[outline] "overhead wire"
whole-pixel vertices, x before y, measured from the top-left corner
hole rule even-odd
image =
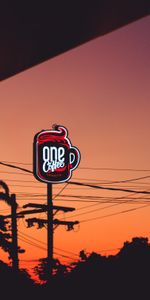
[[[145,194],[149,195],[150,193],[149,191],[137,191],[129,189],[109,187],[105,187],[97,185],[87,183],[83,183],[74,181],[69,181],[71,182],[67,182],[65,186],[54,196],[54,199],[56,199],[66,187],[69,184],[75,185],[83,187],[93,188],[105,190],[126,192],[134,194]],[[147,204],[140,207],[138,207],[130,209],[123,210],[119,212],[113,213],[107,215],[81,220],[80,223],[83,223],[93,221],[99,219],[105,218],[125,213],[129,213],[129,212],[144,208],[149,206],[150,204]],[[26,237],[19,233],[19,239],[29,244],[45,251],[47,249],[44,247],[39,245],[36,243],[41,241],[34,238],[30,239]],[[149,174],[148,176],[144,176],[136,178],[129,179],[116,181],[103,182],[104,185],[110,184],[117,184],[121,183],[137,181],[142,180],[148,178],[150,178]],[[150,170],[142,169],[143,170],[135,169],[127,169],[107,168],[85,168],[79,168],[81,169],[100,170],[127,171],[138,171],[149,172]],[[10,165],[10,163],[6,162],[2,161],[4,162],[0,162],[1,165],[14,168],[24,172],[30,173],[25,175],[31,175],[32,175],[32,171],[16,166]],[[94,212],[100,210],[101,210],[118,205],[123,204],[128,202],[123,201],[125,202],[113,204],[106,207],[101,207],[101,208],[97,210],[95,209],[91,211],[82,213],[76,215],[70,216],[73,217],[78,216]],[[94,204],[79,208],[78,210],[89,208],[93,206],[99,205],[99,202],[98,204]],[[55,252],[55,254],[56,254],[63,257],[72,259],[74,258]],[[77,255],[59,248],[54,248],[57,250],[63,251],[67,253],[67,252],[73,255]],[[11,181],[26,182],[30,182],[34,183],[31,181],[8,180]],[[15,185],[13,186],[24,187],[34,187],[32,186]],[[20,175],[21,173],[10,172],[10,174],[16,174]],[[32,198],[33,197],[37,197],[37,194],[33,194]],[[30,165],[28,164],[19,163],[17,164],[26,165]],[[84,199],[80,198],[78,201],[82,201]],[[132,198],[131,202],[132,201],[133,201],[137,198]],[[44,196],[40,194],[38,196],[42,197]],[[90,200],[89,199],[85,202],[89,202]],[[146,200],[150,199],[150,198],[145,198]],[[58,200],[57,198],[57,201],[64,201],[62,200]],[[37,242],[33,242],[33,240],[36,240]],[[76,201],[78,200],[69,200],[72,201]],[[22,176],[26,174],[22,173]],[[69,195],[65,195],[66,198]],[[87,179],[81,179],[84,180],[89,180]],[[28,196],[30,197],[30,192]],[[36,188],[38,188],[37,185]]]
[[[71,184],[79,186],[84,186],[88,187],[93,188],[104,190],[118,191],[129,192],[135,193],[150,194],[150,192],[146,191],[137,191],[129,189],[116,188],[110,187],[96,186],[96,185],[81,183],[82,182],[77,182],[69,181],[68,184]],[[14,165],[8,164],[1,162],[0,163],[0,164],[5,166],[10,167],[21,170],[28,173],[32,173],[33,172],[29,170],[24,168],[18,167]]]
[[[118,168],[102,167],[79,167],[79,169],[92,170],[101,170],[110,171],[108,170],[117,171],[131,171],[136,172],[136,171],[140,172],[138,171],[143,172],[150,172],[150,169],[144,169],[128,168]],[[2,161],[2,163],[8,164],[13,163],[21,165],[32,165],[32,163],[25,163],[13,161],[4,161],[6,160]]]
[[[80,223],[83,223],[92,221],[105,218],[113,216],[118,215],[125,213],[129,213],[129,212],[144,208],[150,206],[150,204],[145,204],[147,205],[144,205],[141,207],[134,208],[126,210],[121,211],[119,212],[113,213],[106,215],[93,218],[81,220]]]
[[[133,183],[133,182],[145,179],[150,178],[150,175],[146,175],[148,176],[137,177],[128,179],[120,180],[102,180],[94,178],[90,179],[92,178],[87,178],[73,177],[72,180],[77,180],[86,181],[86,183],[91,183],[92,181],[94,185],[94,181],[96,183],[107,185],[105,184],[114,184],[130,182]],[[19,179],[15,180],[17,179],[3,178],[5,180],[17,182],[24,182],[33,183],[37,184],[37,183],[34,178],[31,180],[22,180],[24,179],[19,180],[21,179],[17,180]],[[8,172],[1,171],[0,173],[13,174],[20,175],[20,174],[24,175],[24,173]],[[149,184],[149,182],[145,183],[145,184]],[[143,182],[141,183],[144,184]]]
[[[101,167],[80,167],[80,169],[87,170],[95,170],[93,171],[97,170],[100,171],[98,170],[111,171],[126,171],[141,172],[150,172],[150,169],[144,169],[128,168],[117,168]]]
[[[68,184],[73,184],[85,186],[96,188],[105,189],[112,190],[123,191],[127,192],[131,192],[135,193],[133,192],[140,193],[150,193],[150,192],[144,191],[134,191],[130,189],[131,190],[127,190],[119,188],[114,188],[110,187],[104,188],[106,187],[95,186],[87,184],[84,183],[84,184],[77,182],[68,182]],[[16,185],[14,186],[27,187],[33,187],[31,186]],[[8,164],[6,165],[10,167],[18,168],[17,166],[13,166]],[[31,171],[24,169],[23,170],[31,173]],[[136,178],[136,180],[140,179],[142,178]],[[37,188],[41,188],[43,187],[39,187]],[[19,168],[20,170],[20,167]]]
[[[41,246],[34,242],[33,242],[29,239],[25,237],[23,237],[23,235],[18,234],[19,238],[19,240],[20,240],[32,246],[36,247],[41,250],[47,251],[47,249],[46,248]],[[54,251],[54,255],[55,254],[59,256],[73,260],[75,259],[71,257],[60,253]]]
[[[23,232],[19,230],[19,232],[18,230],[19,234],[21,234],[23,236],[27,237],[27,238],[35,241],[43,245],[48,245],[46,243],[34,237],[24,233]],[[56,247],[54,247],[54,249],[59,250],[63,252],[71,254],[75,256],[78,256],[76,253],[69,251]]]
[[[93,188],[108,190],[115,191],[121,191],[131,193],[149,194],[150,194],[150,192],[148,191],[136,191],[129,189],[124,189],[118,188],[108,187],[98,186],[90,184],[83,183],[79,182],[68,182],[68,184],[72,184],[80,186],[85,186]],[[33,172],[24,168],[19,167],[12,165],[1,162],[0,163],[0,164],[5,165],[5,166],[15,168],[21,170],[25,172],[31,173]],[[136,209],[132,209],[129,211],[134,210]],[[139,209],[138,207],[137,209]]]
[[[123,204],[127,204],[129,201],[134,204],[138,204],[134,202],[134,198],[130,199],[129,198],[132,194],[127,195],[129,196],[124,196],[119,198],[119,200],[123,200],[123,201],[113,204],[98,208],[99,209],[96,209],[77,214],[74,214],[68,217],[66,217],[66,219],[72,217],[70,218],[74,217],[73,218],[78,216],[87,214],[95,212],[106,209],[110,209],[109,208]],[[94,206],[99,206],[97,205],[103,204],[114,203],[114,199],[118,200],[117,196],[116,198],[114,198],[108,201],[102,202],[96,204],[88,205],[90,206],[85,206],[81,208],[77,209],[77,211],[82,210],[80,209],[90,208]],[[129,200],[126,200],[127,199]]]

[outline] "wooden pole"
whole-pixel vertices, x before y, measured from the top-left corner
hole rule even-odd
[[[47,256],[47,262],[48,274],[50,275],[49,278],[50,279],[52,278],[53,268],[53,209],[52,192],[52,185],[53,184],[49,183],[47,185],[47,204],[48,208],[47,213],[48,226],[47,231],[47,239],[48,237],[47,246],[48,253]]]
[[[18,250],[18,246],[17,231],[17,209],[16,196],[17,195],[13,194],[11,196],[12,207],[11,205],[12,224],[12,266],[13,270],[17,272],[19,268]]]

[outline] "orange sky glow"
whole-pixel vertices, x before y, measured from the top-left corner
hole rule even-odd
[[[2,82],[0,86],[1,116],[1,125],[0,129],[1,145],[0,153],[1,161],[21,163],[28,165],[18,165],[32,170],[32,146],[34,134],[43,129],[50,129],[54,123],[64,125],[69,130],[69,137],[73,145],[79,147],[81,154],[81,164],[73,173],[71,181],[86,182],[103,186],[110,186],[128,188],[135,190],[150,190],[150,178],[120,183],[112,183],[112,181],[120,181],[142,177],[150,176],[150,140],[149,136],[150,126],[150,86],[149,82],[150,76],[150,40],[149,36],[150,22],[150,17],[146,17],[120,29],[85,44]],[[71,258],[77,258],[76,254],[83,249],[87,252],[96,251],[106,255],[116,253],[118,248],[122,246],[124,241],[129,240],[135,236],[149,236],[149,225],[150,205],[136,210],[111,216],[109,215],[134,208],[138,208],[149,203],[150,195],[132,194],[123,192],[98,190],[86,187],[81,187],[68,184],[61,194],[54,200],[54,204],[75,207],[77,211],[65,214],[59,212],[59,218],[69,220],[76,220],[81,221],[80,225],[75,227],[73,231],[67,232],[64,227],[59,227],[55,230],[54,237],[55,256],[65,262],[72,262]],[[11,193],[16,193],[19,207],[29,202],[46,203],[46,185],[37,181],[33,176],[4,166],[0,166],[1,179],[7,183]],[[36,226],[27,230],[25,220],[19,219],[18,224],[20,235],[19,245],[26,249],[25,254],[20,254],[20,266],[29,268],[32,264],[31,260],[37,260],[42,257],[46,257],[46,229],[37,230]],[[24,235],[36,238],[41,249],[26,243],[25,238],[30,238]],[[53,196],[57,194],[65,184],[53,185]],[[9,213],[9,209],[5,204],[1,203],[1,214]],[[1,259],[7,260],[7,255],[0,250]],[[37,217],[46,217],[44,213]],[[114,169],[131,169],[129,170],[116,170]],[[115,197],[125,197],[119,200]],[[95,220],[89,219],[100,217]],[[101,168],[111,168],[106,170]]]

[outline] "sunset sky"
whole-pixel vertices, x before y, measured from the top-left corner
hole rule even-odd
[[[22,163],[28,165],[18,165],[32,170],[32,146],[34,134],[43,129],[50,129],[54,123],[61,124],[68,128],[69,134],[72,144],[80,149],[81,155],[81,162],[79,168],[74,171],[71,181],[86,182],[103,186],[107,184],[116,187],[130,188],[134,190],[150,190],[150,178],[127,182],[117,183],[109,182],[150,176],[150,83],[150,17],[146,17],[131,24],[76,48],[0,83],[1,118],[0,136],[1,140],[0,161]],[[149,236],[150,205],[140,209],[116,215],[81,223],[74,231],[68,232],[62,227],[56,228],[54,246],[62,250],[54,249],[56,257],[61,259],[61,255],[72,257],[72,255],[61,250],[70,251],[77,255],[82,248],[87,252],[98,251],[104,254],[114,253],[122,246],[124,241],[128,240],[135,236]],[[133,208],[138,208],[150,202],[150,195],[133,194],[132,198],[138,198],[134,204],[130,193],[106,191],[72,185],[68,185],[54,201],[55,204],[73,207],[81,210],[71,213],[58,215],[60,219],[81,221],[113,214]],[[46,184],[39,183],[33,176],[7,167],[0,166],[1,177],[9,186],[11,193],[16,193],[19,206],[29,202],[46,203]],[[35,260],[46,255],[46,250],[37,248],[26,243],[22,235],[19,245],[26,249],[26,253],[19,256],[21,260],[28,260],[28,262],[22,262],[21,266],[30,266],[29,260]],[[25,220],[19,220],[18,227],[20,232],[38,240],[34,242],[46,249],[46,228],[37,231],[36,227],[27,230]],[[54,197],[61,190],[64,184],[60,184],[53,187]],[[119,200],[115,197],[124,197],[124,201],[132,199],[127,203],[118,204]],[[2,210],[7,209],[2,213],[8,213],[8,207],[2,203]],[[0,251],[1,259],[6,259],[7,255]],[[82,196],[82,199],[74,198],[69,196]],[[42,214],[38,217],[45,218],[46,214]],[[99,202],[90,203],[91,199]],[[131,169],[129,170],[115,170],[113,169]]]

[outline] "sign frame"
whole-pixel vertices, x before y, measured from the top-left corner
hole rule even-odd
[[[53,125],[52,129],[44,130],[43,130],[39,132],[34,136],[33,147],[33,173],[36,179],[41,182],[58,184],[61,183],[67,182],[72,176],[72,171],[76,169],[77,168],[79,164],[81,159],[81,155],[79,149],[76,147],[72,146],[72,144],[68,136],[68,131],[64,126],[58,125]],[[58,159],[58,154],[56,154],[57,149],[59,153],[59,157],[63,159],[61,160],[66,163],[64,163],[64,168],[62,167],[61,166],[62,170],[65,168],[64,177],[61,175],[61,171],[59,167],[52,171],[52,162],[55,167],[56,165],[56,159],[54,164],[54,161],[48,162],[48,160],[45,160],[45,164],[50,165],[50,170],[46,172],[52,175],[46,175],[50,177],[50,179],[46,178],[44,178],[44,173],[42,163],[44,162],[38,157],[41,155],[40,144],[44,138],[47,140],[44,145],[42,149],[45,147],[45,153],[43,150],[42,154],[43,153],[42,159],[44,155],[46,152],[45,156],[47,156],[51,149],[51,155],[53,154],[52,150],[56,150],[54,152]],[[54,178],[54,173],[60,175],[58,176],[56,174]],[[64,157],[62,158],[63,154],[64,152]],[[48,151],[48,146],[50,150]],[[71,159],[71,155],[72,157],[72,162]],[[61,145],[60,147],[58,146]],[[60,181],[59,179],[60,176]]]

